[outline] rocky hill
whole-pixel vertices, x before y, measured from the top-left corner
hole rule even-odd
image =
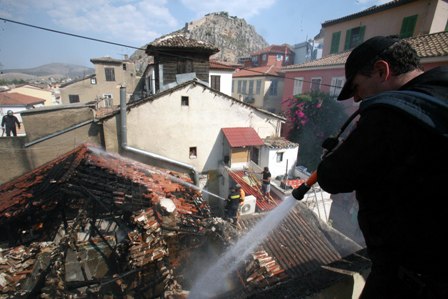
[[[227,12],[219,12],[217,13],[211,13],[206,15],[202,18],[185,24],[183,28],[168,34],[181,34],[186,37],[207,42],[219,48],[220,52],[212,56],[212,58],[233,63],[237,62],[238,57],[248,56],[252,52],[262,49],[270,45],[257,33],[252,25],[247,24],[245,20],[233,16],[229,16]],[[138,50],[129,58],[137,63],[137,69],[142,69],[142,67],[148,63],[149,59],[143,50]],[[146,45],[141,48],[145,49]]]
[[[33,77],[58,77],[62,76],[66,77],[71,78],[83,77],[94,73],[94,69],[82,66],[70,64],[58,63],[52,63],[32,68],[24,69],[5,69],[1,71],[3,75],[11,74],[9,75],[18,74],[27,75]]]

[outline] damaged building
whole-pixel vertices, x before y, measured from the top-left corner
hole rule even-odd
[[[202,198],[202,193],[189,175],[147,165],[112,154],[92,145],[83,144],[69,152],[19,177],[0,186],[0,224],[2,228],[0,259],[0,298],[187,298],[196,279],[201,275],[262,218],[264,214],[246,215],[237,226],[214,216],[207,201]],[[357,250],[350,241],[332,233],[303,204],[298,204],[269,238],[246,256],[231,276],[231,287],[215,298],[246,298],[284,284],[293,279],[302,278],[321,267]]]
[[[208,205],[187,175],[148,166],[107,153],[98,148],[82,145],[68,153],[0,187],[0,223],[3,233],[1,237],[2,247],[0,255],[0,298],[60,298],[64,297],[85,298],[90,296],[104,298],[148,298],[178,296],[183,294],[182,284],[188,283],[188,278],[182,276],[181,269],[189,264],[189,257],[193,252],[214,245],[223,246],[237,231],[221,219],[211,217]]]

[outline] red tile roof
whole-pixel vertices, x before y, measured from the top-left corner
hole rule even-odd
[[[253,195],[256,199],[257,212],[262,212],[269,211],[273,209],[279,205],[281,201],[272,191],[270,200],[265,198],[264,197],[261,190],[261,182],[253,175],[249,175],[246,171],[238,170],[232,170],[228,167],[227,170],[230,176],[235,182],[235,183],[240,184],[246,195]]]
[[[210,60],[210,69],[230,70],[235,70],[236,68],[235,66],[229,65],[224,62],[219,62],[214,60]]]
[[[234,74],[233,75],[234,78],[243,77],[265,76],[281,76],[280,72],[281,68],[274,65],[269,65],[265,66],[262,66],[258,67],[248,68],[241,69]]]
[[[256,132],[253,128],[247,127],[237,127],[235,128],[223,128],[222,130],[231,147],[235,147],[252,146],[264,145],[263,141]]]
[[[23,106],[44,103],[45,101],[46,100],[18,93],[8,93],[2,92],[4,93],[0,93],[0,105],[17,106]]]

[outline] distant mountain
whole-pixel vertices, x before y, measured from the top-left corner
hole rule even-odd
[[[52,63],[32,68],[22,69],[4,69],[0,71],[2,79],[7,80],[12,77],[21,79],[26,80],[40,78],[42,79],[51,77],[56,78],[81,78],[89,75],[94,73],[94,69],[83,66],[75,65],[71,64],[57,63]]]
[[[231,63],[236,63],[239,57],[249,56],[252,52],[260,50],[269,46],[262,36],[257,33],[252,25],[247,24],[245,20],[233,16],[229,16],[227,12],[220,12],[216,13],[211,13],[198,20],[185,23],[185,27],[166,35],[177,34],[181,34],[188,38],[199,40],[210,43],[220,49],[221,51],[211,57],[223,61],[227,61]],[[146,65],[149,59],[143,50],[137,50],[131,55],[130,59],[137,63],[137,69],[142,69],[142,65]],[[141,48],[146,48],[146,45]]]

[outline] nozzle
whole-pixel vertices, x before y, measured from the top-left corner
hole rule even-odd
[[[292,191],[292,196],[297,200],[301,200],[303,199],[305,194],[310,190],[311,186],[315,184],[317,181],[317,171],[314,171],[310,176],[307,181],[302,184],[297,188]]]

